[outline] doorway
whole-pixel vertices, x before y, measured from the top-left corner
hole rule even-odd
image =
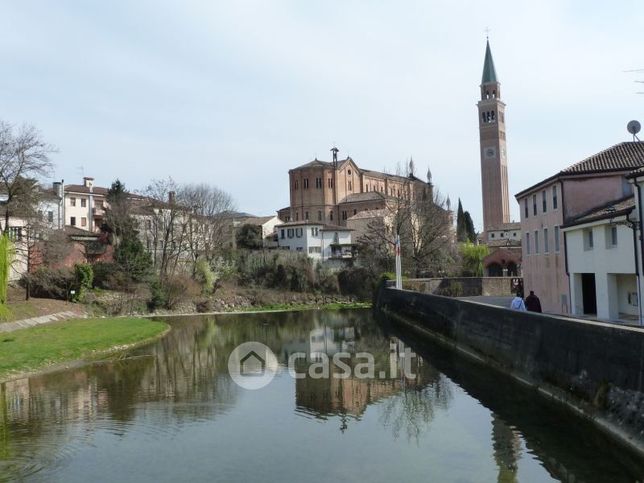
[[[583,309],[584,314],[597,314],[596,286],[595,281],[595,273],[582,273],[582,287]]]

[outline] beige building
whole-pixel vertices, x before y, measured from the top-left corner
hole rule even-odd
[[[389,199],[414,197],[419,195],[434,196],[431,181],[425,182],[412,175],[398,176],[359,168],[353,159],[349,157],[343,160],[338,160],[338,148],[331,149],[333,158],[331,162],[321,161],[317,159],[289,171],[290,197],[290,206],[277,211],[279,218],[285,222],[313,221],[344,226],[349,218],[361,212],[385,208]]]
[[[633,189],[626,179],[628,173],[644,164],[644,142],[623,142],[587,158],[526,189],[515,195],[520,205],[521,219],[521,230],[523,235],[522,266],[525,291],[534,290],[541,300],[544,312],[571,314],[570,282],[565,251],[566,238],[563,233],[561,227],[587,212],[607,203],[632,195]]]
[[[64,218],[66,226],[71,226],[92,232],[97,232],[100,228],[105,214],[106,200],[108,188],[94,186],[94,178],[90,177],[83,177],[83,184],[79,185],[70,184],[64,186]]]

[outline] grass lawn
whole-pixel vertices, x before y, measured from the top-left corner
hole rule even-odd
[[[7,333],[0,333],[0,380],[7,378],[10,374],[37,370],[52,364],[92,357],[95,353],[147,340],[163,333],[169,327],[165,323],[146,319],[132,318],[107,318],[103,319],[91,319],[69,320]]]

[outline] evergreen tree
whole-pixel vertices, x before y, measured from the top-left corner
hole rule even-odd
[[[458,203],[457,216],[457,242],[464,242],[467,240],[467,236],[463,209],[461,201],[459,197]]]
[[[465,229],[465,234],[466,240],[472,243],[476,242],[477,235],[474,226],[473,221],[468,210],[463,214]]]

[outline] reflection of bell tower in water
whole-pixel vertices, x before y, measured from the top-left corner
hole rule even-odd
[[[510,222],[508,177],[506,145],[505,112],[505,105],[501,100],[500,89],[488,40],[486,48],[483,73],[480,87],[481,93],[481,99],[478,103],[480,139],[481,173],[484,232],[492,228]]]

